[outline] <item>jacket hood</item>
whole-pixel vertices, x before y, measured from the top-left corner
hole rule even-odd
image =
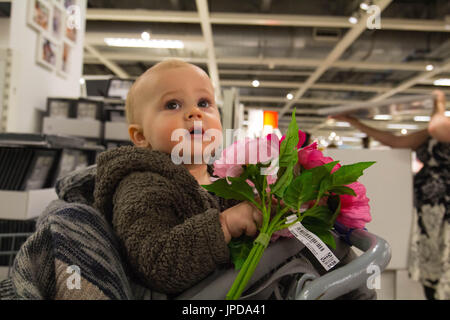
[[[194,189],[193,187],[199,184],[196,180],[183,165],[177,165],[173,163],[170,154],[158,151],[132,146],[125,146],[107,151],[100,154],[97,159],[97,170],[95,182],[94,200],[95,198],[94,206],[107,217],[112,213],[113,197],[117,188],[122,180],[131,173],[142,171],[155,173],[172,181],[188,192]],[[213,168],[208,164],[208,172],[212,175]]]

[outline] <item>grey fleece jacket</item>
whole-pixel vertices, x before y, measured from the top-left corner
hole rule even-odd
[[[125,259],[136,278],[149,288],[165,293],[172,294],[181,292],[205,278],[220,265],[229,262],[229,252],[219,220],[219,213],[241,201],[227,200],[216,196],[202,188],[184,166],[173,164],[169,154],[141,148],[126,146],[102,153],[97,160],[97,172],[94,195],[94,205],[112,224],[113,228],[119,239]],[[212,176],[212,167],[208,165],[208,171]]]

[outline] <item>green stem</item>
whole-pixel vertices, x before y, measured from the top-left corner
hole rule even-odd
[[[232,286],[227,294],[226,299],[228,300],[232,300],[235,295],[238,288],[239,287],[242,280],[247,272],[248,268],[250,265],[256,252],[255,246],[253,246],[253,247],[246,259],[243,266],[242,267]]]

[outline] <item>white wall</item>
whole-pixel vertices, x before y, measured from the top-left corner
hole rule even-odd
[[[348,164],[365,161],[377,161],[374,165],[365,170],[363,175],[358,181],[364,184],[367,190],[367,195],[371,209],[372,221],[366,226],[369,231],[383,238],[390,244],[392,251],[392,257],[387,269],[393,269],[398,270],[407,268],[408,258],[410,243],[410,236],[413,219],[413,179],[411,167],[411,151],[407,149],[373,150],[362,149],[358,150],[327,149],[324,153],[336,160],[340,160],[340,164]]]
[[[38,132],[40,124],[39,110],[45,111],[47,97],[80,97],[80,78],[82,74],[83,48],[85,24],[86,0],[80,0],[81,12],[81,27],[78,31],[78,40],[72,51],[72,62],[70,66],[71,72],[66,79],[60,77],[54,72],[49,71],[36,63],[36,56],[38,32],[28,26],[27,21],[28,0],[13,0],[12,5],[10,33],[10,45],[13,55],[11,84],[7,128],[7,132],[25,132],[29,133]]]

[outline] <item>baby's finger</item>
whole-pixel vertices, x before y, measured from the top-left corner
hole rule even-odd
[[[252,236],[256,235],[257,231],[257,228],[254,222],[253,221],[249,221],[247,224],[245,231],[245,234],[248,236]]]
[[[262,225],[263,220],[263,216],[261,212],[258,210],[254,210],[252,214],[253,221],[254,221],[258,228],[260,228]]]

